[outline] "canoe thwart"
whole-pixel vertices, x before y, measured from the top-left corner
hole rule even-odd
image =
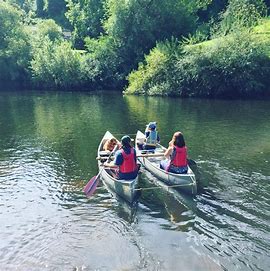
[[[162,153],[150,153],[146,154],[141,154],[136,156],[139,157],[148,157],[146,158],[151,157],[162,157],[165,155]],[[106,160],[107,157],[105,156],[100,156],[96,157],[96,160]]]

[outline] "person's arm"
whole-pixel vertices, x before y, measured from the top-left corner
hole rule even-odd
[[[109,168],[118,168],[118,166],[114,164],[114,161],[109,162],[111,163],[106,162],[102,165]]]
[[[115,159],[109,163],[105,162],[104,165],[106,167],[114,168],[118,168],[123,162],[123,157],[120,150],[118,151],[117,151],[115,155]]]
[[[164,153],[164,156],[168,159],[170,159],[170,155],[172,154],[173,148],[169,146]]]

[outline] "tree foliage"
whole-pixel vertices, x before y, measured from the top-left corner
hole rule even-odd
[[[44,10],[46,14],[47,18],[50,18],[56,21],[57,23],[62,25],[66,27],[69,25],[66,17],[65,16],[65,12],[67,11],[66,2],[65,0],[45,0]]]
[[[193,31],[195,26],[195,22],[196,18],[194,14],[196,10],[191,10],[180,1],[174,0],[161,1],[157,0],[150,0],[144,1],[132,0],[128,1],[122,0],[111,0],[107,2],[108,20],[105,21],[104,26],[106,33],[114,38],[121,46],[125,47],[126,53],[136,60],[136,62],[147,52],[155,46],[156,42],[164,40],[173,36],[175,37],[179,37]]]
[[[40,20],[31,28],[32,30],[32,35],[31,39],[32,43],[42,43],[44,38],[47,36],[49,40],[53,41],[57,41],[56,42],[62,39],[63,39],[62,29],[61,28],[54,20],[50,19],[45,19],[47,20]]]
[[[45,12],[45,0],[36,0],[36,13],[37,17],[42,18],[44,18],[46,13]]]
[[[258,23],[261,18],[267,14],[267,9],[264,0],[229,0],[228,6],[225,11],[221,14],[220,18],[220,22],[217,24],[215,32],[216,36],[223,35],[236,31],[238,31],[242,28],[252,27]]]
[[[46,36],[43,40],[42,44],[38,47],[36,47],[33,59],[31,62],[31,66],[33,73],[33,79],[36,86],[43,89],[45,88],[52,89],[69,89],[76,88],[81,85],[82,79],[83,79],[82,58],[79,52],[72,49],[70,43],[65,41],[61,41],[57,43],[52,41]]]
[[[168,50],[168,46],[159,46],[152,50],[149,56],[147,56],[145,64],[141,64],[138,70],[131,73],[129,77],[129,85],[125,93],[133,93],[155,95],[167,95],[188,97],[192,96],[207,97],[246,97],[269,96],[270,72],[270,59],[265,53],[265,44],[258,45],[255,39],[250,37],[249,31],[248,32],[235,33],[223,39],[219,39],[207,46],[184,46],[179,45],[177,50]],[[162,59],[157,63],[157,59]]]
[[[195,25],[195,17],[193,7],[189,3],[189,8],[183,4],[183,1],[173,0],[169,0],[165,2],[161,2],[157,0],[139,1],[132,0],[128,1],[122,0],[118,1],[114,0],[108,0],[106,3],[106,19],[103,24],[105,32],[95,43],[92,39],[87,39],[86,47],[91,54],[92,59],[91,63],[96,63],[98,72],[101,76],[98,80],[106,87],[116,86],[121,88],[126,82],[126,77],[131,70],[137,67],[138,62],[142,60],[145,54],[147,54],[151,48],[155,46],[156,42],[164,40],[173,36],[181,36],[193,30]]]
[[[30,13],[29,12],[34,10],[34,8],[35,0],[7,0],[7,2],[14,6],[15,5],[16,5],[26,12],[26,13]]]
[[[75,43],[81,47],[83,47],[83,42],[86,37],[96,38],[101,35],[104,31],[103,30],[102,23],[105,17],[105,13],[104,4],[106,0],[90,0],[86,1],[78,0],[67,0],[68,11],[65,13],[68,19],[74,29],[74,35]]]
[[[258,40],[254,41],[252,32],[255,25],[259,23],[269,7],[269,1],[257,0],[133,0],[9,0],[0,2],[0,82],[29,82],[30,77],[38,88],[100,88],[121,89],[129,82],[126,92],[131,93],[158,95],[201,96],[214,97],[266,95],[269,75],[269,39],[267,30],[263,30]],[[68,35],[63,36],[63,29],[67,27],[72,27],[72,39],[67,41]]]
[[[30,57],[30,46],[28,38],[24,28],[22,24],[22,12],[17,8],[5,2],[1,1],[0,4],[0,81],[3,85],[9,83],[19,83],[22,85],[27,79],[27,73],[28,65]]]

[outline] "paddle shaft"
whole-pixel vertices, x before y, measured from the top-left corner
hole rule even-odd
[[[89,191],[85,192],[87,196],[88,195],[88,193],[90,197],[95,191],[98,183],[99,182],[99,178],[101,174],[105,168],[104,166],[99,172],[98,175],[92,178],[91,178],[87,184],[84,189],[86,189]],[[109,161],[113,153],[116,151],[117,145],[116,145],[113,150],[108,157],[106,161],[107,162]],[[92,179],[94,178],[94,180]]]
[[[115,152],[118,146],[116,145],[113,150],[110,154],[105,162],[107,163],[107,161],[108,163],[111,157]],[[105,168],[106,167],[103,167],[98,174],[97,177],[98,178],[102,172]]]
[[[163,157],[164,155],[165,154],[153,153],[151,154],[144,154],[136,155],[136,157],[146,157],[144,158],[153,157]],[[97,160],[107,159],[107,157],[96,157],[96,161]]]

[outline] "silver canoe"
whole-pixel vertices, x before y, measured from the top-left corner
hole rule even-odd
[[[98,159],[98,164],[99,170],[103,171],[101,173],[101,178],[105,186],[110,190],[122,198],[126,200],[131,203],[132,202],[133,202],[136,197],[138,192],[136,189],[138,185],[138,175],[135,179],[131,180],[124,180],[116,179],[113,170],[112,170],[108,168],[102,169],[102,161]],[[97,155],[99,157],[104,157],[103,162],[106,161],[106,156],[108,157],[109,153],[107,151],[107,153],[103,151],[103,146],[107,140],[113,137],[114,137],[108,130],[103,137],[99,145]]]
[[[155,176],[169,186],[181,191],[194,195],[197,194],[197,185],[195,175],[189,166],[187,174],[177,174],[166,171],[160,168],[160,164],[161,160],[166,159],[161,155],[164,151],[164,147],[159,144],[155,150],[155,154],[160,153],[161,157],[138,157],[138,159],[143,166]],[[145,153],[147,151],[142,151],[138,149],[138,143],[141,144],[145,141],[145,135],[141,131],[137,131],[135,143],[137,155]]]

